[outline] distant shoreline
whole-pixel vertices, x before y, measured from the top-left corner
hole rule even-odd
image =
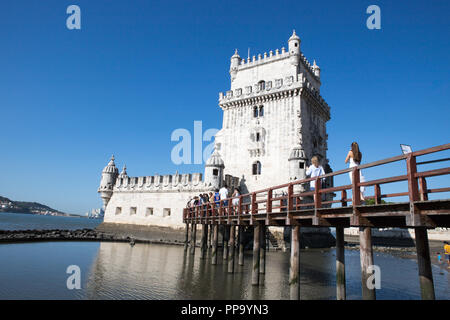
[[[40,216],[52,216],[69,217],[73,217],[88,218],[88,216],[72,214],[59,212],[54,214],[48,214],[38,213],[27,211],[7,211],[0,208],[0,213],[20,214],[24,214]]]

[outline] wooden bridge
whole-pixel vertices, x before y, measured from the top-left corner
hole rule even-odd
[[[248,225],[254,228],[252,285],[259,285],[259,273],[264,273],[265,265],[265,246],[262,242],[266,226],[290,226],[292,231],[291,238],[290,283],[291,299],[299,299],[300,227],[336,227],[336,267],[337,299],[346,299],[344,245],[344,227],[360,227],[360,249],[363,299],[375,299],[375,289],[367,285],[372,273],[373,258],[371,228],[388,227],[414,228],[422,299],[435,299],[429,249],[427,229],[439,227],[450,227],[450,199],[444,197],[450,190],[449,180],[444,180],[445,187],[430,189],[427,184],[431,178],[450,174],[450,167],[439,166],[443,163],[450,161],[450,158],[442,158],[442,152],[450,149],[450,144],[443,145],[369,163],[317,177],[295,181],[227,199],[221,199],[219,203],[210,203],[184,209],[183,219],[186,224],[186,236],[185,251],[189,242],[189,228],[191,232],[190,247],[194,255],[197,224],[202,224],[201,258],[205,258],[208,238],[208,225],[212,227],[212,264],[217,264],[218,232],[218,225],[223,225],[230,229],[229,243],[224,242],[224,258],[228,259],[228,272],[233,273],[236,242],[236,227],[239,227],[239,265],[243,263],[242,227]],[[364,182],[360,182],[360,171],[392,164],[404,166],[402,174]],[[351,184],[321,188],[321,179],[350,174],[352,178]],[[395,193],[382,193],[382,186],[402,181],[406,188]],[[361,201],[361,187],[373,187],[374,192],[372,196],[365,196],[365,202],[371,202],[370,206]],[[419,165],[438,164],[439,168],[431,170],[418,171]],[[388,203],[381,200],[394,197],[403,197],[409,201]],[[324,195],[331,193],[341,199],[324,201]],[[311,191],[304,187],[315,179],[315,190]],[[423,156],[439,157],[431,160],[417,161]],[[433,200],[429,199],[430,194],[436,194]]]

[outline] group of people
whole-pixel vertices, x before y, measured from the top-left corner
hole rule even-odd
[[[350,149],[345,159],[345,164],[349,163],[349,168],[351,168],[360,165],[362,158],[362,154],[360,150],[359,151],[359,146],[357,142],[352,142]],[[311,166],[307,167],[306,171],[306,175],[312,178],[320,176],[325,175],[325,171],[319,162],[319,158],[316,156],[311,157]],[[310,189],[315,191],[315,179],[310,182]],[[364,201],[364,187],[360,187],[361,200]],[[365,182],[365,179],[360,170],[360,182]],[[352,172],[349,172],[350,180],[352,183]]]
[[[187,208],[191,208],[200,205],[212,203],[219,205],[221,199],[229,199],[229,190],[226,184],[223,187],[212,192],[200,194],[189,200],[186,206]],[[345,164],[349,163],[349,168],[351,168],[360,165],[362,159],[362,155],[357,142],[352,142],[350,149],[345,159]],[[321,165],[317,156],[313,156],[311,159],[311,165],[306,168],[306,175],[312,178],[325,175],[325,171]],[[232,196],[232,205],[235,206],[239,203],[240,192],[238,188],[234,188]],[[315,179],[310,182],[310,189],[315,191]],[[364,201],[364,187],[360,187],[361,200]],[[365,179],[360,170],[360,182],[365,182]],[[223,206],[228,206],[228,200],[224,200]],[[350,180],[352,183],[352,172],[349,172]]]
[[[225,185],[219,189],[215,189],[215,192],[204,193],[194,197],[187,202],[186,208],[191,208],[196,206],[210,203],[214,203],[215,205],[219,205],[221,200],[223,200],[223,206],[228,206],[228,202],[229,194],[229,189],[227,185]],[[233,196],[232,203],[233,207],[239,203],[240,190],[236,187],[233,191],[232,198]]]

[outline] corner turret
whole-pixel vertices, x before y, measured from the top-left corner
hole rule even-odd
[[[241,62],[241,58],[238,53],[237,49],[236,49],[234,54],[231,58],[230,69],[231,82],[232,81],[235,79],[237,72],[238,66],[239,66]]]
[[[103,169],[101,179],[100,185],[98,189],[98,194],[99,192],[103,201],[103,209],[105,210],[108,203],[112,195],[115,182],[118,175],[118,170],[114,162],[115,159],[113,154],[107,166]]]
[[[288,161],[289,161],[289,172],[290,180],[301,180],[306,178],[306,167],[307,159],[304,150],[300,144],[293,147],[290,154]],[[304,186],[300,186],[300,191],[304,191]]]
[[[296,34],[294,29],[291,37],[289,38],[288,43],[289,55],[291,56],[291,60],[293,65],[297,65],[299,64],[300,54],[300,45],[301,41],[299,37]]]
[[[315,60],[314,60],[312,68],[315,76],[320,79],[320,67],[317,65]]]
[[[221,187],[223,179],[224,162],[216,148],[215,151],[212,153],[205,166],[205,185],[212,188],[217,189]]]

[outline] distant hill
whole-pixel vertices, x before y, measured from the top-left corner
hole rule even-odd
[[[54,209],[48,206],[35,202],[15,201],[5,197],[0,196],[0,212],[8,212],[23,213],[36,214],[59,215],[70,215]]]

